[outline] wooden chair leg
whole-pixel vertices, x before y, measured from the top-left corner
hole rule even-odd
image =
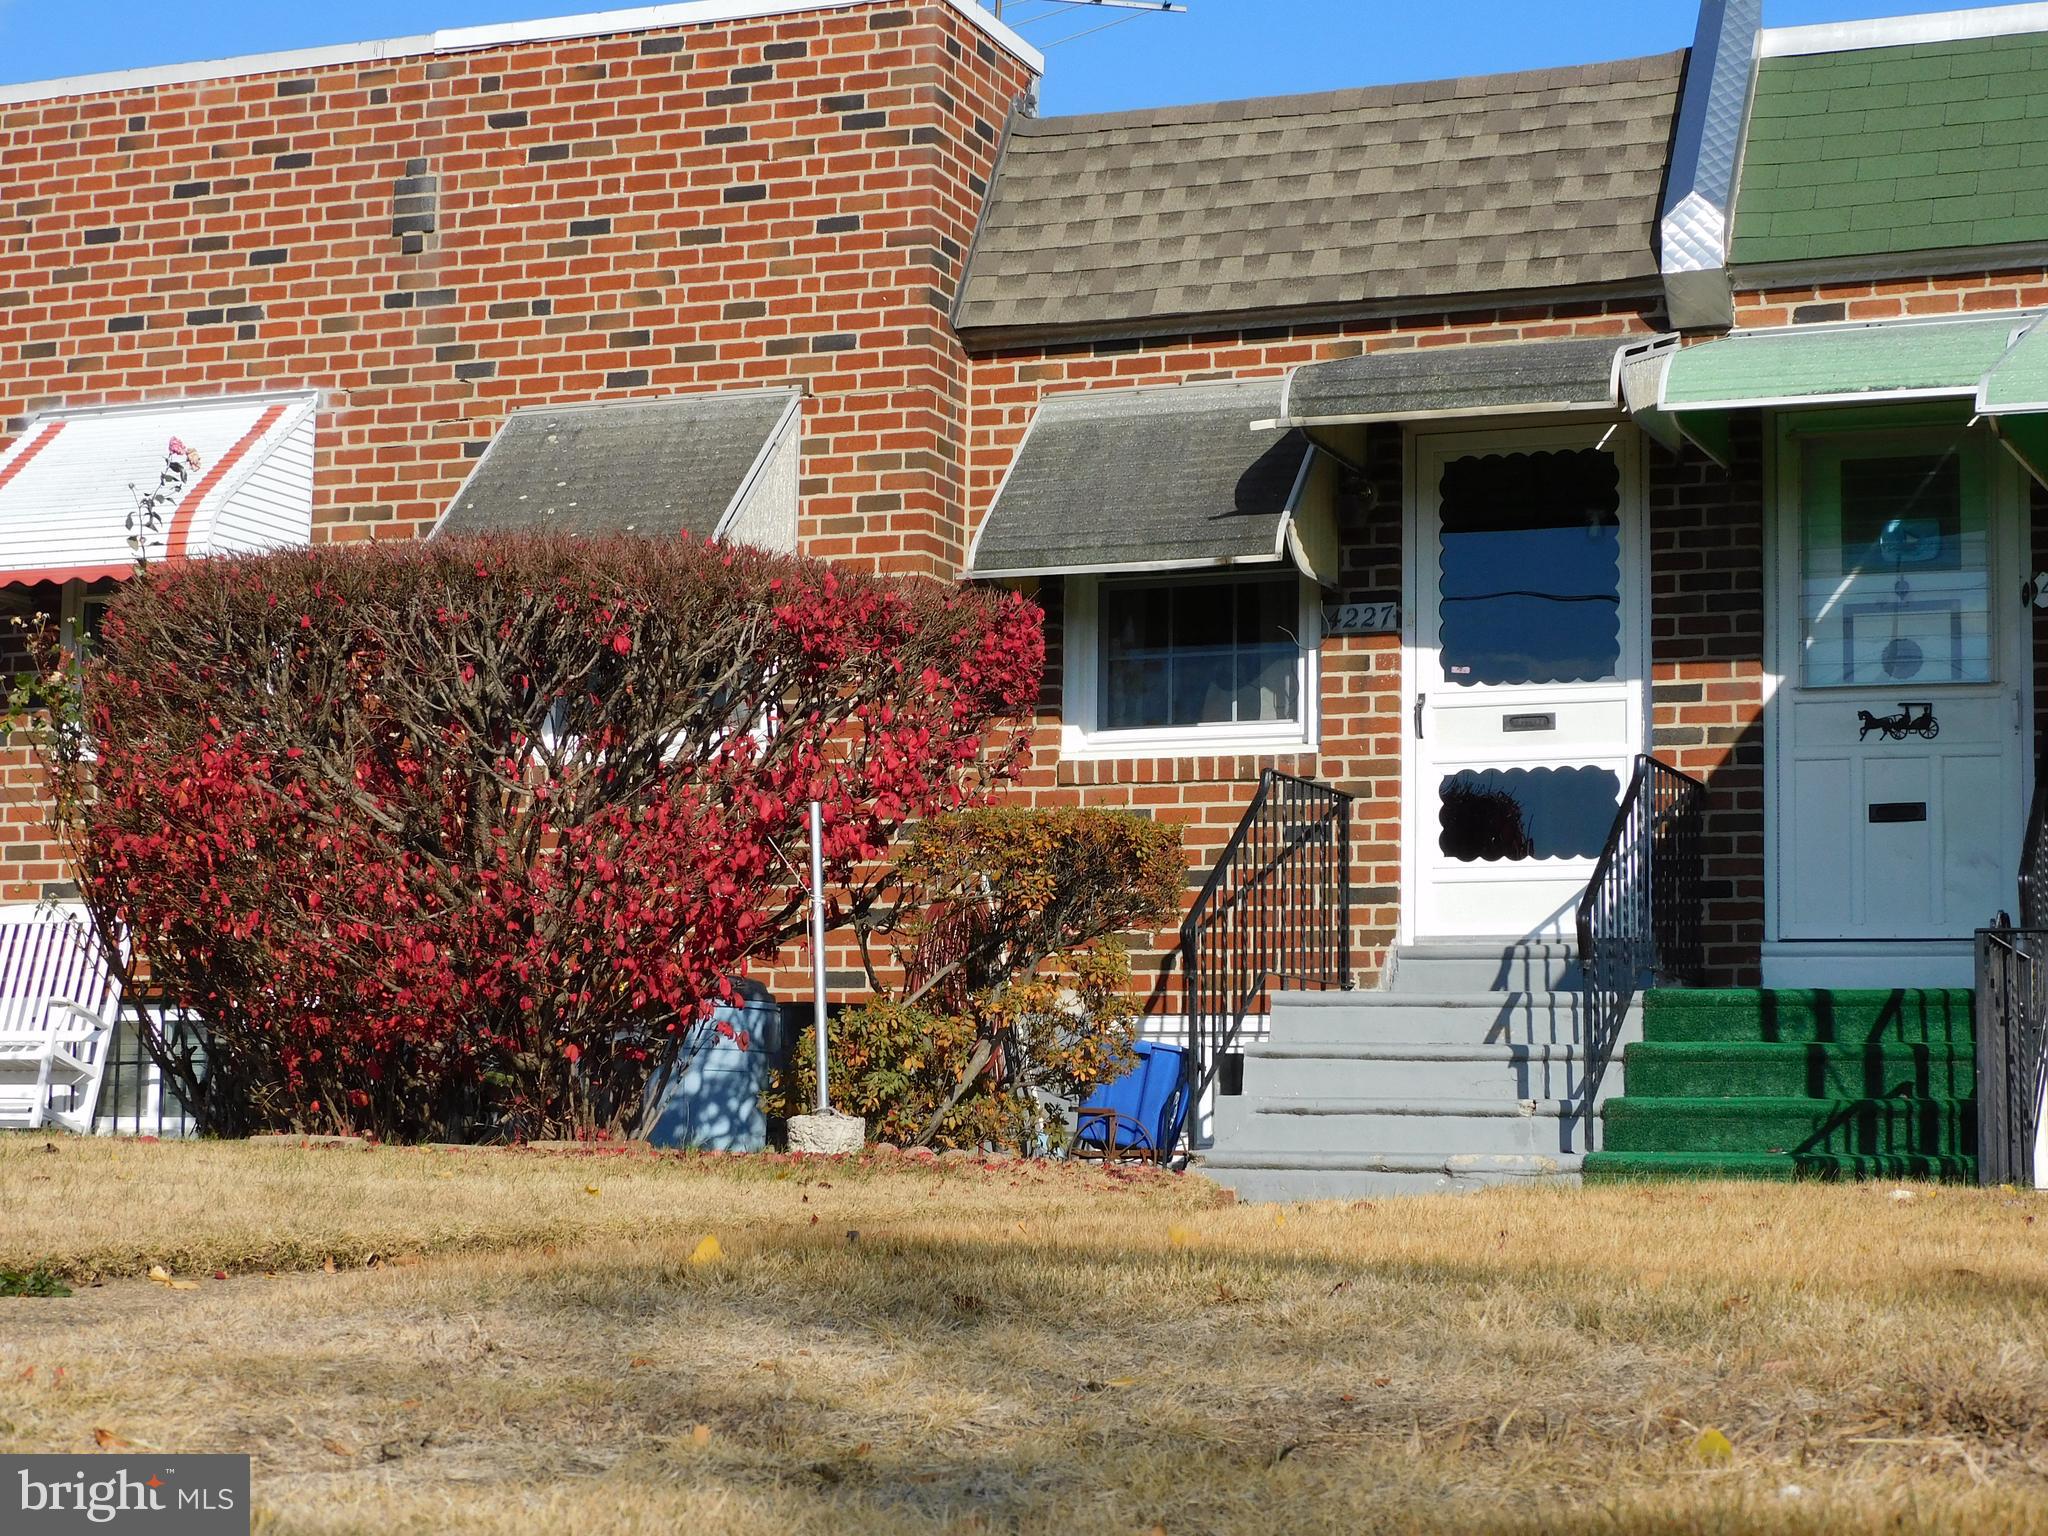
[[[28,1129],[41,1130],[48,1101],[53,1062],[51,1050],[45,1049],[39,1061],[37,1084],[30,1108]]]

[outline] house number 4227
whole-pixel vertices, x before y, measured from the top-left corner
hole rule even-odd
[[[1385,602],[1343,603],[1325,606],[1325,632],[1336,635],[1392,632],[1399,628],[1399,603]]]

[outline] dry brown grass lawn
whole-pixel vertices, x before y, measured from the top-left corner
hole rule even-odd
[[[91,1450],[100,1431],[140,1447],[253,1453],[260,1529],[297,1532],[1132,1532],[1583,1531],[2048,1532],[2048,1203],[2010,1193],[1891,1187],[1661,1187],[1284,1208],[1223,1206],[1200,1181],[976,1164],[803,1166],[636,1157],[120,1144],[0,1137],[0,1267],[50,1266],[82,1283],[70,1300],[0,1300],[0,1443],[9,1449]],[[138,1278],[154,1262],[202,1285],[176,1291]],[[1727,1435],[1733,1457],[1704,1460],[1697,1441],[1708,1428]],[[723,1256],[691,1262],[707,1235]]]

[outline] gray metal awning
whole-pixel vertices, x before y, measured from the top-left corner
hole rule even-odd
[[[970,553],[968,575],[982,578],[1138,570],[1165,570],[1290,561],[1326,582],[1334,580],[1336,549],[1333,503],[1337,466],[1296,430],[1251,428],[1255,419],[1273,417],[1279,404],[1280,380],[1270,379],[1051,395],[1042,402]]]
[[[1268,425],[1310,428],[1371,422],[1558,412],[1618,411],[1623,357],[1675,344],[1676,337],[1621,343],[1609,338],[1405,348],[1373,352],[1297,368],[1288,376],[1279,408]]]
[[[632,533],[653,537],[728,538],[778,549],[794,549],[800,391],[779,388],[523,409],[507,418],[435,528],[436,535],[495,532]]]

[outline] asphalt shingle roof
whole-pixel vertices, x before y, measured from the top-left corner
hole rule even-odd
[[[511,531],[549,531],[580,535],[630,532],[652,537],[709,537],[735,497],[796,393],[792,390],[752,390],[644,401],[620,401],[522,410],[507,418],[435,532],[453,534]]]
[[[1740,264],[1847,258],[2048,240],[2048,34],[2037,33],[1765,59],[1760,66],[1737,203],[1731,259]]]
[[[1484,413],[1516,409],[1610,407],[1616,403],[1615,360],[1619,344],[1613,337],[1382,351],[1305,366],[1295,373],[1287,389],[1286,416],[1292,420],[1397,419],[1448,413]]]
[[[1682,52],[1589,66],[1099,116],[1017,120],[1013,127],[966,274],[956,320],[963,333],[1156,330],[1173,322],[1274,311],[1316,311],[1454,296],[1651,283],[1657,275],[1654,231],[1685,56]]]
[[[1249,429],[1252,421],[1278,415],[1280,379],[1062,394],[1046,398],[975,544],[970,575],[986,575],[1279,559],[1281,534],[1309,444],[1299,431]]]

